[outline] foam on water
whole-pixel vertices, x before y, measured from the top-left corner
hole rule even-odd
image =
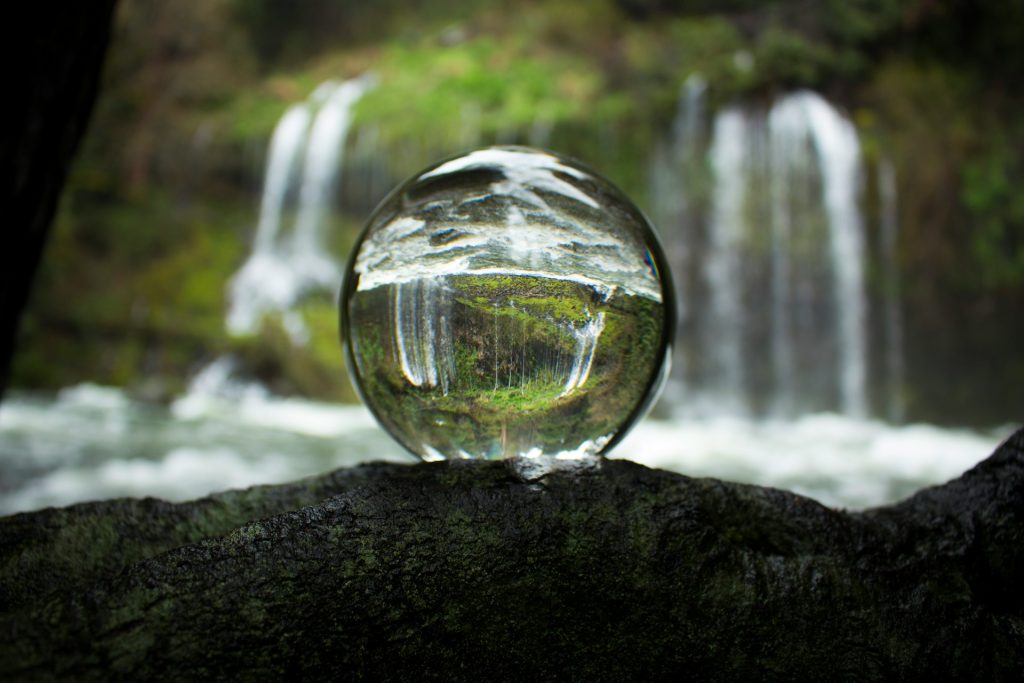
[[[378,428],[365,408],[275,397],[250,386],[228,382],[193,391],[168,408],[139,404],[116,389],[85,385],[66,390],[53,399],[13,394],[0,407],[0,514],[123,496],[152,496],[181,501],[221,490],[288,481],[372,460],[414,462]],[[611,455],[697,477],[711,477],[789,489],[831,506],[861,508],[897,501],[918,489],[952,479],[988,455],[1012,431],[1010,427],[985,433],[923,425],[897,426],[822,413],[788,421],[753,421],[735,418],[668,421],[648,420],[638,426]]]
[[[792,490],[831,506],[861,508],[895,502],[921,488],[953,479],[990,454],[1002,439],[1010,435],[1010,428],[986,434],[926,425],[892,426],[879,421],[861,420],[833,414],[813,414],[790,421],[773,420],[755,421],[724,417],[711,419],[673,422],[646,421],[629,435],[613,455],[629,458],[646,465],[701,477],[712,477]]]
[[[254,385],[225,382],[212,391],[192,391],[167,408],[137,403],[115,389],[85,385],[62,392],[54,399],[13,395],[0,406],[0,514],[123,496],[153,496],[171,500],[185,500],[221,490],[288,481],[377,459],[404,462],[412,460],[381,431],[365,408],[274,397]]]

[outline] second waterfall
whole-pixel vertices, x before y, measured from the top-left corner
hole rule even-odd
[[[867,174],[854,124],[819,95],[804,90],[779,99],[768,109],[728,107],[709,117],[704,115],[703,84],[693,77],[683,86],[677,124],[670,139],[655,156],[652,211],[677,272],[682,322],[672,409],[683,413],[786,416],[809,412],[832,411],[859,418],[871,414],[870,300],[866,280],[868,266],[867,235],[875,217],[862,200]],[[882,324],[897,325],[897,302],[892,302]],[[900,338],[887,332],[876,336],[891,346]],[[898,357],[902,350],[894,346],[883,351],[887,358]]]

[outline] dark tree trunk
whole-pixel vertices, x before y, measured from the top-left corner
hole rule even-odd
[[[219,494],[193,503],[122,500],[12,516],[0,521],[0,673],[10,679],[261,680],[297,675],[302,679],[625,680],[1021,680],[1024,662],[1024,431],[958,480],[922,492],[897,505],[859,513],[836,511],[787,492],[650,470],[626,461],[608,461],[599,469],[523,483],[502,462],[364,466],[295,484]]]
[[[0,397],[6,387],[20,316],[25,305],[70,162],[87,123],[98,86],[99,75],[108,43],[115,0],[69,1],[19,4],[18,16],[9,13],[2,32],[8,74],[14,75],[14,83],[7,86],[5,125],[0,129],[0,200],[5,215],[0,248]]]

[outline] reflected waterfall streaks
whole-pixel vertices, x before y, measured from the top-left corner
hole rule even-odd
[[[584,387],[590,375],[600,336],[604,326],[605,312],[591,316],[589,309],[584,309],[584,319],[581,323],[546,319],[560,335],[553,353],[531,354],[528,324],[525,319],[531,312],[508,303],[513,312],[500,313],[497,303],[492,310],[494,323],[493,344],[494,389],[517,387],[523,392],[536,383],[554,383],[563,385],[561,397]],[[440,388],[446,396],[456,380],[455,344],[451,325],[453,318],[453,289],[440,278],[397,283],[390,288],[393,322],[395,359],[407,381],[415,387]],[[460,317],[470,315],[464,310]]]
[[[451,301],[449,288],[431,278],[412,282],[396,284],[391,290],[391,303],[394,319],[394,347],[398,362],[406,378],[414,387],[440,387],[444,395],[448,394],[455,371],[451,329]]]
[[[552,154],[526,148],[505,147],[481,150],[441,163],[408,181],[376,210],[355,248],[341,298],[343,331],[357,388],[377,418],[400,443],[423,459],[531,457],[577,458],[595,455],[609,448],[651,404],[669,347],[672,301],[660,248],[644,216],[612,185],[575,163]]]

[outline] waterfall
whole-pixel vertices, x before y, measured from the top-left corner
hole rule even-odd
[[[259,218],[251,255],[229,283],[227,329],[235,335],[256,333],[263,314],[276,311],[282,313],[285,326],[294,339],[302,340],[306,332],[299,317],[288,311],[304,293],[317,288],[336,289],[341,276],[341,266],[327,252],[324,242],[324,224],[339,181],[345,144],[354,106],[373,84],[372,78],[364,76],[344,82],[328,81],[320,85],[306,101],[290,107],[279,121],[272,135],[267,158]],[[296,215],[294,221],[288,219],[293,211]]]
[[[788,98],[803,108],[808,124],[808,130],[817,150],[824,187],[824,203],[828,216],[832,265],[835,283],[834,302],[837,314],[837,333],[840,361],[840,406],[843,413],[855,417],[865,417],[867,413],[866,388],[867,366],[866,319],[867,306],[864,285],[864,247],[863,224],[858,205],[858,192],[861,173],[859,140],[855,128],[820,96],[810,92],[802,92]]]
[[[660,226],[673,225],[678,232],[678,238],[665,242],[666,254],[676,278],[674,282],[676,298],[678,328],[685,329],[691,317],[691,293],[688,280],[681,275],[690,272],[694,251],[692,245],[697,222],[694,215],[702,200],[700,190],[705,184],[706,165],[703,153],[706,135],[705,114],[705,98],[707,84],[699,74],[691,74],[680,87],[677,109],[667,144],[656,148],[650,170],[653,220]],[[690,365],[685,346],[676,344],[675,355],[676,381],[665,387],[680,404],[686,401],[686,375]]]
[[[864,286],[864,250],[863,223],[857,202],[861,172],[859,142],[854,127],[816,93],[802,91],[783,98],[772,107],[768,117],[771,142],[772,215],[773,235],[773,357],[777,386],[778,406],[785,412],[792,411],[795,374],[792,313],[801,305],[793,297],[790,286],[790,255],[793,249],[791,232],[797,220],[793,207],[802,186],[799,176],[815,171],[820,175],[822,202],[827,226],[837,353],[839,404],[842,412],[855,417],[866,416],[867,345],[866,340],[866,296]]]
[[[777,107],[770,112],[768,121],[769,151],[776,172],[770,175],[772,248],[771,311],[772,325],[771,352],[775,389],[772,410],[775,415],[786,416],[793,414],[796,397],[796,369],[794,357],[794,300],[792,284],[792,224],[796,211],[791,202],[802,185],[798,171],[803,150],[802,127],[791,125],[794,120],[784,115],[785,109]]]
[[[264,191],[262,196],[254,252],[269,253],[272,249],[274,239],[280,229],[285,197],[293,178],[300,158],[311,116],[309,104],[301,103],[289,108],[279,121],[272,135],[265,173]]]
[[[678,283],[683,284],[679,349],[691,363],[674,381],[676,399],[701,413],[768,413],[782,417],[807,411],[836,410],[852,417],[866,417],[868,360],[864,222],[859,205],[862,173],[859,138],[852,124],[820,96],[804,90],[781,98],[767,109],[727,107],[717,112],[708,131],[703,129],[703,83],[685,82],[672,134],[653,158],[652,196],[656,220],[662,229]],[[888,348],[900,346],[898,319],[886,336]],[[887,367],[897,377],[899,361],[891,360]]]
[[[704,343],[710,371],[713,398],[727,408],[741,409],[744,395],[745,361],[743,349],[744,315],[742,298],[740,250],[744,230],[745,180],[745,163],[749,138],[747,124],[743,112],[731,107],[716,116],[709,156],[715,185],[708,231],[708,243],[704,273],[709,294],[709,312]]]
[[[895,172],[891,161],[883,160],[879,167],[878,181],[880,200],[880,236],[885,287],[883,294],[885,337],[885,368],[889,386],[886,409],[888,420],[899,424],[904,418],[903,384],[905,373],[903,353],[903,323],[900,305],[900,288],[897,244],[899,224]]]

